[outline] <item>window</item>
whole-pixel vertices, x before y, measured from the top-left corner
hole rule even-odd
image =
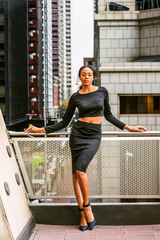
[[[3,31],[4,33],[4,25],[0,25],[0,32],[2,32]]]
[[[0,49],[2,49],[3,51],[4,47],[4,43],[0,43]]]
[[[54,28],[58,28],[58,24],[54,24],[53,22],[52,27]]]
[[[58,67],[59,66],[58,62],[56,65],[54,62],[53,67]]]
[[[146,95],[148,96],[120,96],[120,114],[160,114],[160,96],[152,96]]]

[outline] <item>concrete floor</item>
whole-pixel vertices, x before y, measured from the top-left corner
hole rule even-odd
[[[93,231],[88,230],[84,232],[80,231],[78,227],[79,226],[67,226],[51,225],[47,225],[37,224],[29,240],[160,240],[160,225],[148,225],[116,226],[102,226],[98,225],[94,227]]]

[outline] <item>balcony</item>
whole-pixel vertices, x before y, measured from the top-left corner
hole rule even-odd
[[[38,75],[38,67],[35,65],[31,65],[31,66],[29,70],[29,75]]]
[[[31,79],[33,80],[29,82],[29,87],[38,87],[39,85],[38,79],[37,78],[33,78],[35,79]]]
[[[34,32],[29,35],[29,40],[30,42],[37,41],[38,41],[38,35],[37,31]],[[31,30],[31,32],[32,32],[32,31]]]
[[[29,97],[33,98],[37,97],[38,99],[38,88],[36,87],[32,87],[34,88],[30,88],[29,91]]]
[[[31,9],[33,10],[28,12],[28,17],[29,19],[33,18],[37,18],[37,9]]]
[[[36,92],[36,90],[32,92],[29,92],[29,96],[30,98],[37,97],[38,97],[38,89]]]
[[[35,19],[33,19],[29,21],[28,26],[30,29],[37,29],[37,20]]]
[[[38,48],[37,42],[32,42],[34,43],[30,43],[29,46],[29,52],[37,52],[37,48]]]
[[[36,6],[37,4],[37,0],[28,0],[28,4],[29,8],[31,6]]]
[[[123,132],[104,132],[100,148],[91,163],[87,171],[89,182],[89,193],[93,208],[98,224],[103,225],[119,225],[142,224],[158,224],[160,220],[159,214],[160,208],[159,197],[160,199],[160,185],[159,181],[160,173],[159,167],[160,157],[160,132],[135,133]],[[42,133],[36,134],[31,134],[17,133],[11,132],[12,141],[25,184],[27,191],[28,198],[31,199],[30,208],[37,222],[42,224],[75,225],[79,225],[79,215],[72,185],[71,157],[69,147],[69,133],[65,132],[54,133],[46,135]],[[42,162],[43,170],[43,174],[38,180],[35,176],[35,170]],[[41,199],[44,203],[36,203],[31,201]],[[62,214],[63,218],[58,216]],[[70,216],[68,218],[68,211]]]
[[[29,59],[29,64],[31,65],[34,64],[32,65],[37,64],[38,64],[38,58],[35,54],[32,59]]]
[[[29,105],[29,110],[35,110],[39,111],[39,109],[38,102],[35,102],[31,105]]]
[[[29,110],[29,114],[28,115],[30,116],[30,120],[36,118],[40,117],[39,116],[39,110]]]
[[[152,131],[151,133],[137,134],[132,133],[132,137],[127,137],[127,133],[104,133],[100,149],[92,161],[88,169],[88,174],[90,186],[90,197],[103,203],[111,199],[119,203],[124,199],[143,199],[144,202],[147,199],[157,199],[160,197],[159,168],[160,154],[159,156],[160,139],[158,131],[154,137]],[[74,198],[75,198],[72,186],[70,153],[68,140],[65,136],[69,133],[63,133],[58,134],[64,137],[58,138],[52,137],[58,133],[48,134],[49,138],[38,138],[36,134],[32,134],[36,138],[14,138],[15,146],[17,152],[21,152],[21,160],[24,164],[28,175],[27,179],[23,176],[26,181],[27,190],[31,199],[50,198],[56,202],[56,199],[65,198],[71,203]],[[45,173],[42,179],[38,180],[34,180],[33,169],[33,163],[38,166],[39,160],[40,158],[45,167],[44,166]]]

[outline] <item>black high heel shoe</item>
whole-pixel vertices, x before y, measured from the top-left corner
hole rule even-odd
[[[89,228],[91,231],[94,227],[96,223],[96,222],[95,218],[92,222],[87,222]],[[83,207],[87,207],[90,206],[90,202],[86,205],[83,204]]]
[[[81,226],[80,224],[79,229],[82,231],[86,231],[88,229],[88,225],[84,226]],[[79,210],[80,212],[85,210],[83,208],[81,209],[80,207]]]

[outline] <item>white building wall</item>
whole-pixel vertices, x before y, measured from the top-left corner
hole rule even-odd
[[[66,30],[65,32],[66,26],[66,9],[65,0],[61,0],[60,3],[60,27],[61,49],[62,65],[62,69],[61,67],[62,73],[61,71],[62,79],[61,77],[62,81],[62,98],[65,99],[67,98],[66,93],[67,93],[66,84],[67,83],[66,76]]]
[[[72,69],[71,52],[71,0],[62,0],[60,1],[61,23],[61,31],[62,49],[62,85],[63,99],[69,99],[73,91]]]
[[[144,125],[149,130],[160,130],[160,114],[120,114],[120,110],[119,95],[141,95],[160,96],[160,62],[132,62],[140,57],[160,55],[160,13],[159,9],[146,10],[141,12],[137,11],[105,11],[105,1],[99,0],[99,13],[95,15],[95,20],[97,21],[99,28],[99,40],[100,62],[101,85],[107,88],[109,92],[111,109],[113,114],[128,125]],[[114,131],[119,130],[104,119],[102,129],[105,131]]]
[[[153,11],[148,10],[146,11],[140,12],[139,16],[140,22],[140,55],[143,56],[151,56],[160,55],[160,10],[154,9],[151,10]]]
[[[139,57],[139,24],[136,20],[132,19],[132,15],[130,15],[130,19],[126,20],[123,19],[123,15],[122,11],[119,15],[120,19],[122,20],[117,20],[115,19],[100,22],[98,24],[100,28],[100,61],[102,64],[114,62],[127,62],[132,61],[136,58]],[[114,17],[111,12],[110,17]],[[137,20],[137,16],[135,14],[136,18]]]
[[[72,52],[71,46],[72,42],[71,33],[71,12],[72,14],[71,8],[72,4],[72,0],[67,0],[65,1],[66,13],[66,30],[65,28],[66,34],[66,91],[67,89],[66,95],[66,99],[69,99],[71,95],[73,92],[73,87],[72,70],[72,63],[71,58]]]
[[[42,3],[43,6],[42,11],[42,21],[43,19],[42,28],[42,40],[43,44],[42,48],[43,54],[42,52],[43,58],[43,73],[44,85],[43,83],[44,91],[44,105],[46,108],[46,116],[48,117],[50,116],[51,117],[53,113],[53,87],[52,68],[52,4],[51,0],[43,0]]]
[[[109,93],[110,105],[111,105],[112,113],[119,119],[127,124],[132,126],[135,125],[142,125],[146,127],[150,131],[160,131],[160,114],[120,114],[120,110],[119,97],[121,95],[128,95],[126,94],[133,95],[160,95],[160,63],[143,63],[135,62],[133,63],[121,63],[117,65],[115,64],[111,64],[107,67],[100,67],[101,77],[101,85],[107,88]],[[114,131],[119,130],[104,119],[103,120],[103,131]]]

